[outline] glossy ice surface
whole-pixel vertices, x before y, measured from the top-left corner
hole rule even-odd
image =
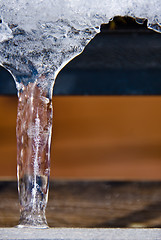
[[[48,196],[48,191],[50,168],[50,146],[51,140],[52,118],[52,103],[50,99],[45,95],[47,95],[38,84],[36,80],[34,83],[29,83],[19,94],[19,99],[17,117],[17,166],[18,186],[20,202],[20,207],[21,217],[20,219],[21,225],[31,225],[35,226],[40,225],[42,226],[46,224],[45,214],[45,210],[47,202]]]

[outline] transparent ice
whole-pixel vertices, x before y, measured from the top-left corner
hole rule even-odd
[[[50,150],[52,119],[52,96],[53,86],[57,75],[62,68],[72,59],[81,53],[92,38],[100,31],[100,27],[102,23],[108,23],[113,17],[118,15],[135,17],[140,24],[144,19],[148,20],[148,27],[156,31],[161,31],[161,0],[67,0],[0,0],[0,64],[10,71],[14,78],[16,83],[19,99],[17,121],[17,154],[18,176],[18,182],[20,201],[20,209],[21,213],[20,220],[20,227],[28,226],[33,227],[46,227],[45,210],[47,202],[49,178],[50,166]]]

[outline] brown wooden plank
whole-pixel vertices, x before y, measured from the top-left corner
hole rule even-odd
[[[51,153],[51,178],[80,179],[88,179],[139,180],[161,180],[161,129],[160,125],[161,121],[161,97],[56,97],[53,99],[54,107],[53,134]],[[17,97],[0,97],[0,177],[12,177],[16,178],[16,121],[17,101]]]
[[[95,228],[126,227],[130,228],[137,227],[153,227],[161,227],[161,182],[120,182],[86,181],[52,181],[50,184],[50,188],[49,201],[47,209],[47,218],[50,227],[78,227]],[[19,217],[19,207],[16,182],[7,181],[9,182],[0,182],[0,227],[11,227],[17,225]]]

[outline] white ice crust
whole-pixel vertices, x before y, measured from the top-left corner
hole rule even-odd
[[[157,31],[160,31],[161,19],[161,0],[0,0],[0,16],[2,20],[0,24],[0,63],[10,70],[16,77],[20,77],[25,76],[24,80],[29,77],[32,78],[33,74],[41,75],[46,73],[56,76],[61,68],[74,57],[82,52],[84,48],[99,30],[101,23],[107,23],[115,16],[119,15],[124,16],[130,16],[138,18],[148,19],[148,26]]]
[[[3,17],[5,22],[12,24],[13,23],[18,24],[20,28],[22,28],[27,31],[34,29],[37,29],[38,25],[41,24],[52,21],[55,22],[60,19],[66,19],[76,25],[76,27],[78,23],[79,28],[84,27],[89,24],[94,27],[96,26],[100,26],[101,23],[106,22],[111,18],[117,15],[123,15],[134,16],[140,18],[144,18],[148,19],[149,23],[161,23],[161,0],[0,0],[0,13]]]

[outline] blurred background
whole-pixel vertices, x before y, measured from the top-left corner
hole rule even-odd
[[[72,61],[59,75],[56,81],[53,100],[54,111],[52,144],[51,149],[51,178],[74,179],[129,180],[161,180],[161,96],[161,81],[160,77],[161,69],[161,35],[146,29],[146,20],[143,25],[137,24],[132,18],[125,18],[117,17],[107,25],[101,26],[101,32],[87,47],[83,54]],[[0,87],[1,91],[0,102],[0,178],[5,179],[16,178],[16,123],[17,101],[16,92],[13,80],[9,74],[1,68],[0,75]]]

